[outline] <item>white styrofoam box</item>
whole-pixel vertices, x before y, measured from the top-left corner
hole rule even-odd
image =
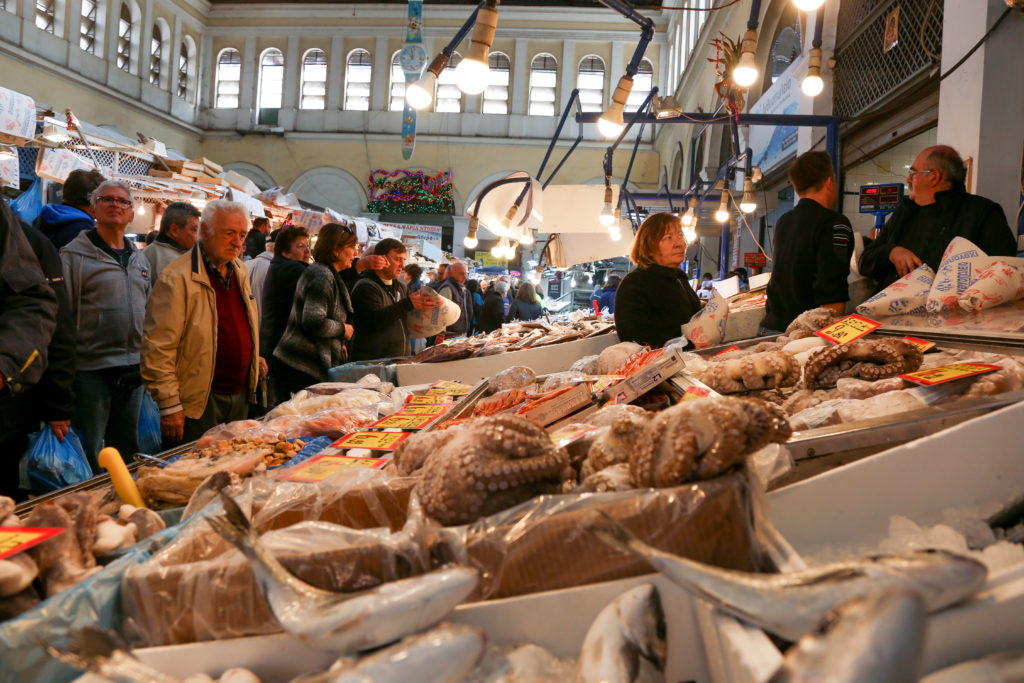
[[[589,626],[602,608],[623,592],[644,582],[654,583],[659,590],[667,621],[668,659],[665,680],[706,682],[710,680],[698,633],[693,602],[687,593],[660,575],[648,575],[586,586],[460,606],[447,621],[477,625],[484,630],[489,643],[500,645],[539,644],[558,657],[576,659]],[[190,644],[138,649],[133,652],[142,662],[167,674],[180,678],[200,672],[216,677],[231,667],[244,667],[254,672],[265,683],[288,680],[299,674],[327,668],[338,657],[313,648],[288,635],[280,634]],[[76,679],[76,683],[101,683],[105,680],[87,674]]]
[[[599,354],[604,349],[619,342],[617,335],[611,332],[594,337],[541,347],[486,356],[439,363],[422,363],[400,364],[396,366],[398,386],[432,382],[441,379],[465,382],[472,385],[511,366],[523,366],[531,368],[537,375],[565,371],[577,360],[586,356]]]

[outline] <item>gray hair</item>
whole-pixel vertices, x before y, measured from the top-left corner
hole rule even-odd
[[[952,147],[945,145],[939,145],[931,147],[927,158],[929,163],[942,174],[945,179],[953,185],[964,184],[966,179],[966,167],[961,157]]]
[[[496,280],[492,285],[495,290],[502,296],[504,296],[508,292],[509,288],[509,282],[501,280]]]
[[[178,226],[182,227],[186,226],[191,218],[196,217],[200,217],[200,211],[191,205],[185,202],[174,202],[166,207],[161,222],[159,230],[160,234],[166,236],[169,230],[172,226]]]
[[[243,204],[223,199],[217,199],[208,202],[202,212],[200,219],[201,230],[200,231],[203,237],[208,238],[213,235],[214,230],[214,226],[213,222],[216,215],[222,213],[237,213],[242,215],[248,223],[249,213]]]
[[[103,195],[104,191],[110,188],[116,187],[121,189],[126,193],[134,209],[134,199],[129,185],[119,180],[106,180],[101,183],[90,193],[89,198],[90,205],[94,208],[97,204],[98,198]]]

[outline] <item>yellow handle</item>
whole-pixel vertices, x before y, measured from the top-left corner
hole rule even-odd
[[[102,449],[98,455],[98,464],[108,471],[115,490],[123,502],[139,508],[145,507],[142,497],[123,460],[116,448],[107,447]]]

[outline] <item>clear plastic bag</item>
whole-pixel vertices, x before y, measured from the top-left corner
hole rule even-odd
[[[29,447],[27,459],[27,470],[31,487],[34,493],[43,493],[73,485],[91,478],[93,474],[78,436],[73,427],[68,430],[63,442],[59,441],[50,426],[45,426],[41,431],[29,437]]]

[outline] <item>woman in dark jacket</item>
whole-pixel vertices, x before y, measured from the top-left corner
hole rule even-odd
[[[481,332],[488,333],[500,328],[504,320],[504,296],[507,291],[508,282],[495,281],[487,288],[478,318],[478,325]]]
[[[682,335],[681,326],[700,310],[700,303],[680,265],[685,259],[687,244],[683,235],[679,218],[669,213],[660,213],[649,216],[641,226],[635,238],[630,257],[639,268],[627,274],[618,287],[615,300],[615,320],[619,340],[660,347],[668,340]]]
[[[600,295],[598,299],[598,309],[601,310],[607,308],[610,313],[614,314],[615,310],[615,298],[617,289],[622,279],[617,275],[611,275],[603,287],[600,291]]]
[[[283,398],[315,383],[327,381],[329,369],[345,362],[347,357],[345,342],[353,336],[353,326],[347,322],[353,314],[349,293],[340,272],[350,266],[357,253],[357,239],[353,233],[340,225],[332,223],[323,226],[319,232],[314,252],[315,262],[307,268],[298,281],[293,305],[286,329],[274,352],[274,356],[286,369],[278,379],[279,398]]]
[[[479,281],[475,279],[466,280],[466,287],[472,297],[473,307],[473,318],[471,328],[472,332],[479,330],[479,313],[483,305],[483,296],[481,292]]]
[[[542,305],[538,302],[535,289],[532,283],[528,282],[521,283],[516,297],[512,300],[506,320],[508,322],[515,320],[526,321],[537,320],[543,313]]]

